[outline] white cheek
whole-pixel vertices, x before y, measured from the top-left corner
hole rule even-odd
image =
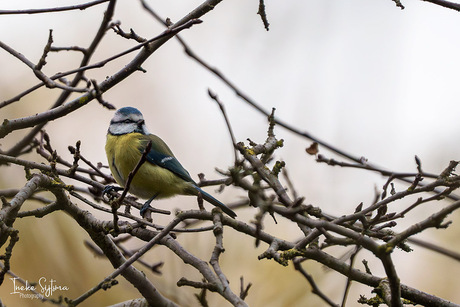
[[[109,126],[109,132],[114,135],[120,135],[130,133],[134,131],[135,129],[135,125],[125,124],[113,124]]]
[[[145,124],[143,125],[142,126],[142,130],[143,128],[144,135],[149,135],[150,133],[147,128]]]

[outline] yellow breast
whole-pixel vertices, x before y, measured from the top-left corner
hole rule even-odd
[[[167,169],[155,165],[145,161],[134,177],[129,190],[132,194],[147,200],[158,193],[158,198],[170,197],[177,194],[184,194],[191,184],[186,182]],[[141,152],[139,149],[142,145],[142,138],[147,137],[139,133],[131,133],[117,136],[108,134],[105,147],[109,166],[113,176],[119,185],[124,186],[130,172],[134,170],[141,157]]]

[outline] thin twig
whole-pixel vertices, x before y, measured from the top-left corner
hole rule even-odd
[[[59,7],[46,8],[38,9],[13,10],[0,10],[0,15],[7,15],[28,14],[33,14],[46,13],[59,12],[73,10],[83,10],[92,6],[93,6],[106,2],[110,1],[108,0],[98,0],[94,1],[82,4],[69,6]]]
[[[233,146],[232,147],[234,151],[234,160],[236,165],[238,158],[236,147],[237,142],[235,137],[229,120],[226,112],[224,104],[220,101],[217,95],[208,88],[208,93],[211,98],[217,103],[221,111],[227,126],[227,129],[230,135],[232,142]]]
[[[152,141],[150,140],[147,144],[136,166],[135,167],[129,174],[125,184],[124,189],[121,195],[117,200],[118,203],[121,203],[126,196],[130,188],[131,183],[135,175],[143,164],[146,162],[146,158],[151,149],[152,145]]]
[[[264,0],[259,0],[259,6],[257,14],[260,15],[261,18],[263,23],[266,30],[269,31],[269,23],[266,14]]]
[[[302,267],[301,262],[302,260],[299,258],[293,261],[294,267],[297,271],[299,271],[306,279],[309,283],[312,289],[312,293],[316,294],[317,295],[325,302],[330,306],[333,307],[337,307],[341,306],[335,303],[326,295],[320,290],[316,283],[311,275],[306,272],[306,270]]]
[[[58,88],[72,92],[87,92],[87,89],[81,89],[70,86],[60,84],[55,82],[49,77],[39,70],[36,69],[37,66],[29,60],[22,54],[18,52],[4,43],[0,41],[0,47],[21,61],[34,71],[34,73],[43,83],[45,85],[49,88]]]
[[[460,4],[458,3],[453,2],[444,0],[421,0],[423,1],[432,3],[443,7],[453,9],[453,10],[460,11]]]
[[[95,292],[99,290],[105,284],[110,281],[114,279],[130,266],[155,245],[173,229],[176,225],[180,223],[181,219],[180,217],[176,217],[173,221],[169,223],[167,227],[166,227],[149,241],[149,242],[137,251],[120,266],[97,285],[76,299],[71,302],[76,305],[79,304],[85,300]]]
[[[352,281],[350,277],[347,276],[347,279],[345,288],[342,300],[342,302],[341,306],[344,307],[345,307]],[[350,263],[349,267],[350,269],[353,268],[355,258],[358,253],[361,249],[361,246],[357,245],[356,244],[355,249],[350,257]]]
[[[107,27],[114,13],[116,0],[110,0],[98,30],[95,36],[87,50],[79,66],[87,66],[91,58],[106,32]],[[11,148],[6,151],[9,155],[15,156],[22,151],[23,148],[31,142],[39,131],[41,131],[48,121],[44,121],[34,124],[29,127],[34,127],[31,131]],[[50,109],[50,111],[57,107],[61,106],[67,99],[71,95],[72,91],[63,91]],[[83,73],[77,73],[69,86],[72,87],[76,87],[83,78]],[[82,107],[85,103],[85,98],[80,97],[79,99],[82,103]],[[87,102],[86,103],[93,99],[90,92],[87,98],[92,97]]]
[[[119,78],[123,79],[127,77],[137,70],[140,64],[133,60],[129,69],[126,67],[117,75],[107,79],[99,84],[100,93],[96,93],[96,90],[89,91],[85,89],[86,94],[63,105],[56,106],[49,110],[32,116],[6,121],[0,128],[0,137],[4,137],[12,131],[29,127],[35,127],[28,135],[12,148],[6,152],[10,155],[15,155],[16,151],[23,148],[25,141],[30,142],[29,138],[35,136],[36,130],[40,131],[47,122],[66,115],[85,105],[98,96],[120,82]],[[166,30],[161,34],[146,42],[129,49],[115,56],[93,65],[91,67],[100,67],[109,61],[113,60],[114,57],[118,57],[139,49],[157,41],[161,41],[166,38],[171,37],[180,31],[188,28],[193,25],[202,22],[198,19],[192,19],[174,28]],[[84,69],[74,70],[81,74]],[[149,54],[154,52],[149,46]],[[61,86],[70,89],[74,89],[66,86]],[[75,82],[72,82],[72,87]],[[0,41],[0,47],[2,46]]]
[[[457,261],[460,261],[460,253],[457,252],[452,250],[447,249],[435,244],[418,239],[412,236],[407,239],[407,241],[413,243],[417,245],[435,252],[451,258]]]

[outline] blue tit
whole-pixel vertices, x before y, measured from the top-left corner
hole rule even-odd
[[[134,176],[130,186],[129,192],[141,198],[148,200],[141,209],[142,215],[149,206],[151,201],[156,198],[166,198],[178,195],[197,195],[201,194],[204,200],[222,209],[225,213],[234,218],[236,214],[224,204],[197,186],[188,172],[175,157],[170,149],[162,139],[152,134],[147,130],[142,113],[138,109],[131,107],[125,107],[120,109],[115,113],[108,130],[105,148],[110,169],[113,176],[120,186],[125,186],[129,174],[137,165],[148,143],[152,141],[151,150],[147,153],[145,161]]]

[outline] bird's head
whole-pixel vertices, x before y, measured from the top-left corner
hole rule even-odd
[[[142,113],[138,109],[131,107],[124,107],[118,110],[117,110],[112,119],[109,127],[108,132],[113,135],[121,135],[135,132],[143,134],[148,136],[149,133],[146,127],[144,119]]]

